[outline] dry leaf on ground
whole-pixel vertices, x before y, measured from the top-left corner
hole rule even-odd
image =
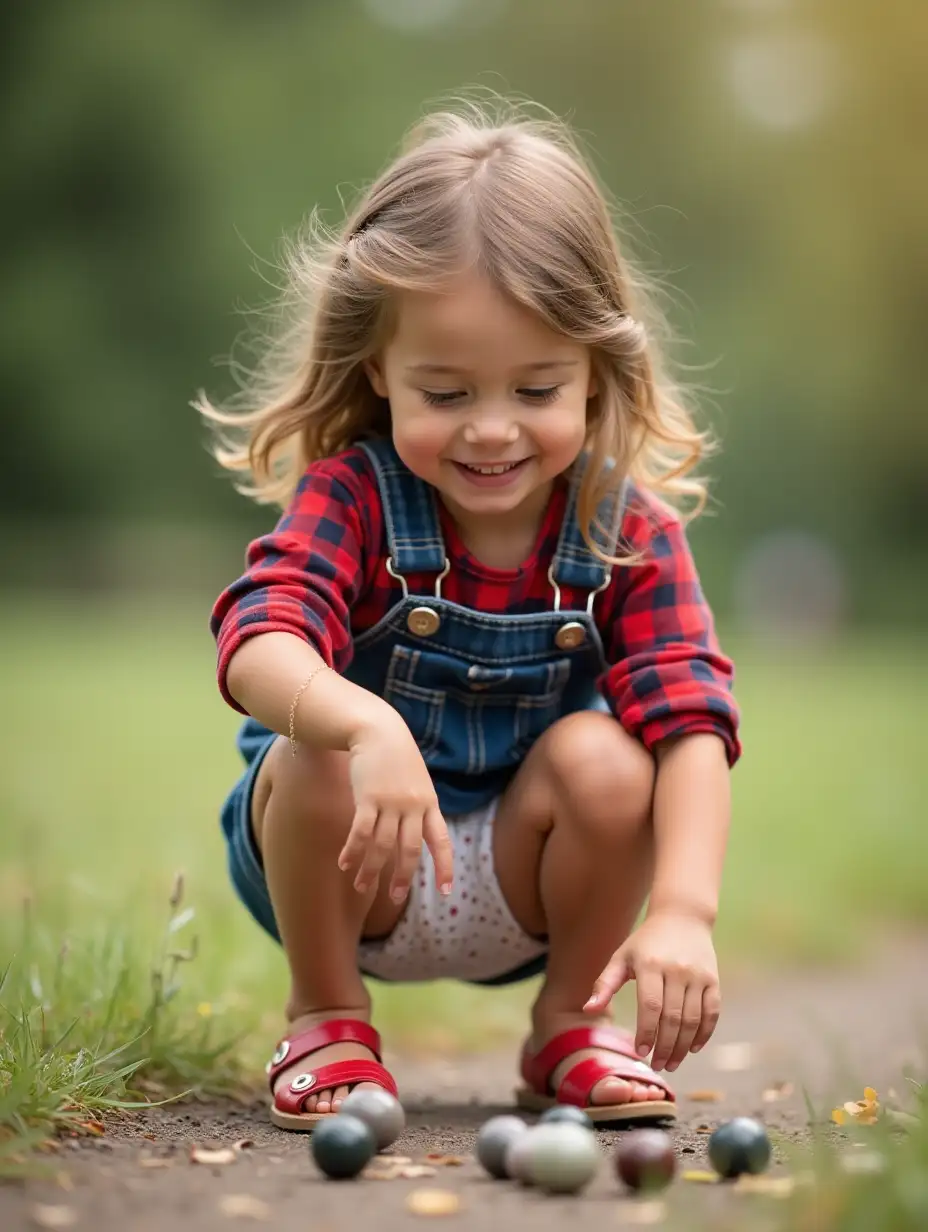
[[[842,1125],[849,1123],[864,1125],[871,1125],[876,1123],[879,1116],[880,1106],[877,1094],[873,1088],[867,1087],[864,1091],[864,1096],[862,1100],[845,1102],[843,1108],[833,1109],[831,1119],[835,1124]]]
[[[364,1172],[365,1179],[385,1181],[399,1179],[420,1179],[437,1175],[437,1168],[424,1165],[410,1163],[408,1164],[396,1164],[390,1167],[381,1167],[374,1169],[369,1169]]]
[[[237,1153],[232,1147],[225,1147],[214,1149],[197,1147],[191,1147],[190,1159],[192,1163],[210,1166],[222,1166],[234,1163],[237,1157]]]
[[[412,1191],[407,1197],[406,1206],[409,1211],[415,1214],[432,1217],[449,1215],[457,1213],[461,1208],[461,1202],[459,1196],[452,1191],[437,1189],[421,1189]]]
[[[384,1167],[392,1167],[409,1165],[414,1162],[412,1158],[404,1155],[394,1155],[382,1153],[374,1156],[372,1163]]]
[[[271,1212],[269,1206],[259,1199],[247,1194],[231,1194],[222,1198],[219,1203],[219,1210],[226,1216],[230,1218],[241,1218],[264,1221],[270,1218]]]
[[[451,1167],[462,1166],[467,1162],[464,1157],[431,1152],[426,1155],[426,1159],[428,1163],[438,1166],[446,1166]]]
[[[661,1200],[648,1200],[642,1202],[636,1201],[620,1208],[622,1215],[627,1222],[643,1225],[655,1225],[664,1221],[667,1215],[667,1205]]]
[[[695,1132],[699,1134],[711,1134],[713,1131],[710,1125],[703,1123],[695,1126]]]
[[[765,1103],[770,1103],[777,1102],[788,1097],[793,1094],[794,1088],[793,1082],[785,1081],[779,1081],[773,1083],[763,1091],[762,1098]]]
[[[62,1205],[51,1205],[37,1204],[31,1208],[30,1215],[33,1222],[40,1227],[47,1229],[60,1229],[73,1226],[77,1220],[77,1215],[73,1208]]]
[[[718,1044],[712,1051],[712,1060],[716,1069],[723,1072],[740,1072],[751,1068],[758,1060],[758,1050],[755,1045],[745,1042]]]
[[[706,1088],[693,1090],[687,1093],[687,1098],[693,1102],[712,1103],[722,1102],[725,1097],[725,1093],[719,1090]]]
[[[776,1177],[761,1175],[743,1175],[737,1179],[734,1185],[735,1191],[779,1198],[786,1198],[792,1195],[796,1186],[796,1182],[792,1176],[784,1176]]]
[[[682,1179],[687,1182],[714,1184],[718,1182],[720,1178],[715,1172],[704,1170],[687,1170],[682,1173]]]

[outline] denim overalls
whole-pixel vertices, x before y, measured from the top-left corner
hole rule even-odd
[[[592,615],[594,597],[610,583],[611,571],[585,544],[577,521],[576,502],[583,461],[575,468],[556,551],[549,572],[551,603],[547,610],[499,615],[464,608],[441,597],[441,583],[452,567],[445,553],[434,490],[405,467],[388,439],[362,443],[376,471],[388,539],[387,569],[403,594],[377,625],[356,636],[345,677],[386,699],[405,719],[428,766],[445,820],[485,805],[501,794],[537,738],[557,719],[572,712],[607,706],[596,686],[606,667],[601,640]],[[249,836],[250,794],[259,763],[275,736],[250,717],[241,727],[237,746],[250,765],[223,808],[223,825],[230,847],[230,867],[235,885],[257,921],[277,936],[263,873]],[[598,540],[608,555],[614,555],[625,499],[624,489],[600,508]],[[565,593],[577,602],[576,608],[564,605]]]

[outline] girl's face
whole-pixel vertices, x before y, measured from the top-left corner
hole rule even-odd
[[[459,278],[451,289],[443,293],[407,292],[397,296],[396,324],[392,337],[366,369],[376,394],[389,399],[395,448],[411,471],[438,489],[454,516],[469,521],[487,514],[537,516],[546,501],[553,480],[573,463],[586,442],[587,401],[595,392],[589,349],[554,332],[532,313],[503,295],[488,279],[475,273]]]

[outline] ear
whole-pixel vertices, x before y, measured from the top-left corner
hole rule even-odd
[[[381,361],[378,355],[364,361],[364,370],[375,393],[382,398],[388,398],[387,385],[384,376]]]

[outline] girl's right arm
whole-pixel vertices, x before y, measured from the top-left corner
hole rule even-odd
[[[289,734],[292,709],[294,738],[306,746],[348,752],[355,811],[351,829],[338,861],[341,870],[354,873],[355,888],[363,894],[376,883],[385,864],[395,855],[390,894],[394,902],[404,902],[418,866],[423,840],[432,852],[440,892],[450,894],[453,876],[451,844],[428,771],[404,720],[384,700],[327,669],[323,658],[303,640],[289,633],[271,632],[247,639],[234,654],[226,671],[226,688],[242,708],[272,730]],[[311,679],[294,708],[293,700],[310,675]]]
[[[214,608],[212,626],[218,644],[220,689],[230,704],[280,734],[289,735],[292,708],[296,741],[309,747],[347,752],[356,809],[351,830],[338,864],[354,871],[358,890],[370,888],[395,852],[391,894],[397,902],[405,898],[419,862],[423,838],[432,853],[439,887],[450,890],[452,876],[450,843],[431,780],[413,736],[399,714],[381,698],[339,675],[351,652],[350,612],[365,584],[364,567],[383,535],[375,480],[355,464],[334,458],[310,468],[276,530],[250,545],[246,573],[225,591]],[[331,663],[336,670],[317,670]]]

